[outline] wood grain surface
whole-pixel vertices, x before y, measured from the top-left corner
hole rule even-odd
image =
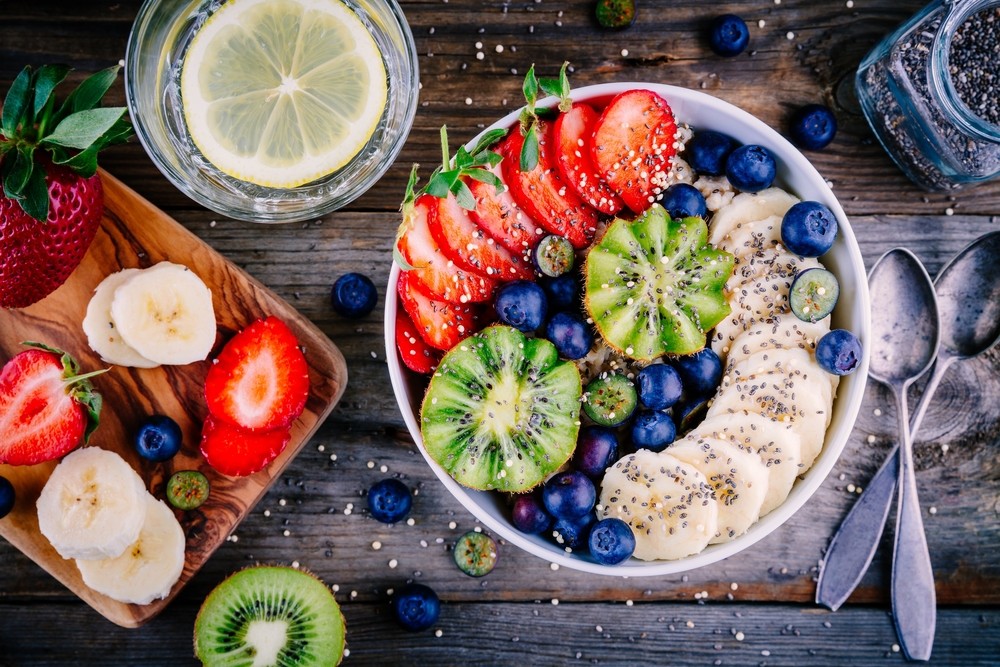
[[[832,614],[813,605],[817,565],[836,527],[895,441],[895,418],[889,394],[873,384],[868,389],[855,431],[833,472],[813,498],[783,527],[738,556],[684,575],[645,580],[593,577],[549,564],[502,543],[498,568],[484,579],[470,579],[454,568],[448,549],[476,521],[441,487],[409,439],[389,386],[379,311],[360,321],[340,318],[329,308],[329,285],[342,273],[359,270],[374,279],[383,301],[398,208],[411,162],[432,166],[439,160],[438,128],[446,123],[455,146],[519,104],[521,78],[532,63],[551,74],[570,59],[574,86],[614,81],[655,81],[700,89],[742,107],[783,132],[793,110],[804,103],[823,102],[834,108],[841,129],[830,148],[806,154],[830,183],[847,212],[868,266],[895,245],[911,248],[933,274],[954,252],[1000,224],[1000,182],[949,193],[923,193],[903,177],[872,136],[853,96],[853,73],[864,54],[885,34],[926,3],[920,0],[843,0],[641,1],[636,24],[624,32],[602,32],[591,20],[592,4],[581,0],[400,0],[417,44],[422,85],[418,114],[402,155],[379,183],[350,207],[317,220],[270,229],[233,221],[200,209],[163,179],[137,143],[111,149],[101,164],[287,301],[338,345],[349,365],[352,384],[332,414],[261,501],[158,619],[139,630],[115,629],[14,548],[0,539],[0,665],[191,664],[190,633],[198,607],[206,594],[229,573],[255,562],[299,563],[332,585],[347,618],[350,655],[344,664],[705,665],[878,665],[902,663],[889,611],[888,580],[893,530],[887,531],[875,560],[849,604]],[[1000,352],[994,351],[950,369],[915,440],[919,484],[940,609],[933,665],[998,664],[1000,633]],[[65,61],[87,73],[121,59],[139,0],[82,3],[66,0],[0,1],[0,89],[5,89],[23,65]],[[434,586],[444,601],[441,635],[398,631],[385,609],[386,591],[411,579]],[[385,526],[368,517],[363,494],[373,482],[396,475],[417,491],[411,525]],[[751,29],[751,51],[733,60],[712,56],[704,37],[705,25],[725,11],[742,15]],[[56,623],[66,638],[55,646],[49,639]],[[113,103],[125,101],[120,82],[110,92]],[[914,406],[922,383],[910,393]]]

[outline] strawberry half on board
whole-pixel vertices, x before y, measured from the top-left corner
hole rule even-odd
[[[290,440],[290,431],[287,427],[268,431],[253,431],[236,426],[210,415],[206,420],[203,426],[200,450],[210,466],[218,472],[231,477],[240,477],[255,473],[273,461],[284,449]]]
[[[93,388],[88,378],[106,371],[100,370],[80,375],[77,363],[71,356],[57,349],[35,343],[27,343],[31,348],[16,355],[0,370],[0,463],[15,465],[31,465],[59,458],[86,441],[98,425],[102,398]]]
[[[123,108],[99,108],[100,100],[117,77],[118,65],[88,77],[58,105],[53,92],[72,70],[64,65],[44,65],[36,70],[26,67],[15,79],[5,98],[0,123],[0,178],[4,190],[0,196],[0,307],[19,308],[34,304],[63,284],[82,260],[97,231],[104,211],[102,185],[97,172],[97,153],[106,146],[126,141],[133,134]]]
[[[595,125],[591,147],[593,160],[599,175],[633,212],[642,213],[658,199],[667,185],[671,159],[675,153],[676,123],[669,105],[660,95],[645,89],[625,91],[612,99]]]

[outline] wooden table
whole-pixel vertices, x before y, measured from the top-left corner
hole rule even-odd
[[[406,176],[410,163],[438,161],[438,127],[446,122],[455,144],[519,104],[521,78],[531,62],[551,74],[568,58],[576,86],[607,81],[655,81],[701,89],[741,106],[779,129],[798,105],[819,101],[835,107],[842,129],[829,149],[808,155],[833,186],[850,217],[868,265],[891,246],[907,245],[935,272],[958,249],[1000,223],[1000,181],[949,195],[922,193],[905,180],[874,140],[853,96],[853,74],[861,56],[887,32],[923,4],[922,0],[856,0],[852,10],[841,0],[763,0],[719,4],[682,0],[641,3],[638,22],[625,32],[603,32],[593,23],[591,3],[560,0],[407,0],[402,4],[416,39],[423,82],[419,113],[401,158],[373,189],[347,209],[314,221],[271,228],[226,220],[191,203],[160,175],[137,143],[110,150],[102,165],[291,302],[339,345],[349,362],[351,382],[339,407],[263,501],[161,617],[139,630],[123,630],[104,620],[7,543],[0,543],[0,664],[175,665],[192,663],[191,633],[197,609],[207,593],[229,573],[254,562],[298,563],[336,587],[348,622],[349,664],[672,664],[858,665],[901,661],[887,603],[891,530],[871,568],[847,607],[833,614],[813,604],[817,565],[829,538],[895,439],[895,415],[887,392],[870,386],[857,427],[833,473],[804,508],[779,530],[738,556],[688,574],[657,579],[600,578],[562,569],[503,544],[497,569],[481,581],[464,576],[451,562],[448,546],[476,522],[433,477],[405,430],[390,390],[379,311],[359,322],[340,319],[328,306],[329,285],[344,271],[361,271],[384,286]],[[997,664],[1000,651],[1000,353],[995,351],[950,370],[916,439],[918,481],[936,577],[939,608],[934,663]],[[87,73],[122,59],[138,2],[0,1],[0,89],[5,91],[22,65],[64,61]],[[386,607],[386,590],[411,578],[435,587],[445,602],[437,632],[407,633],[396,628]],[[398,475],[417,491],[412,525],[384,526],[365,515],[363,494],[370,484],[387,475]],[[751,27],[750,53],[728,61],[710,54],[702,34],[708,20],[724,10],[739,13]],[[120,82],[110,94],[113,103],[125,103]]]

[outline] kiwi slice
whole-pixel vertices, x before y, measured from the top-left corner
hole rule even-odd
[[[604,373],[587,385],[584,395],[583,409],[589,418],[599,425],[610,427],[619,426],[629,419],[635,410],[638,400],[637,392],[634,383],[624,375],[619,373]]]
[[[520,331],[508,326],[492,326],[463,341],[444,356],[429,384],[421,409],[421,430],[424,446],[429,455],[459,483],[471,488],[521,492],[535,487],[570,458],[575,447],[580,424],[581,378],[574,363],[560,361],[555,345],[541,338],[528,339]]]
[[[707,225],[699,216],[672,220],[662,206],[655,204],[636,220],[616,219],[589,253],[585,269],[585,304],[594,324],[608,345],[631,359],[650,360],[666,354],[679,355],[693,354],[705,346],[707,332],[731,312],[722,289],[733,271],[734,257],[707,244]]]
[[[840,292],[839,282],[834,274],[824,268],[811,268],[800,272],[796,275],[789,291],[789,305],[793,314],[801,320],[812,323],[817,322],[828,316],[836,306]]]
[[[225,580],[210,593],[203,604],[195,621],[194,646],[196,655],[206,667],[319,667],[339,664],[343,656],[345,641],[345,622],[338,605],[328,587],[314,576],[298,569],[276,566],[256,566],[239,571]]]

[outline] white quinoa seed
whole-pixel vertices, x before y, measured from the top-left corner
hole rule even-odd
[[[558,606],[559,602],[560,601],[556,598],[554,598],[551,600],[551,604],[554,606]]]
[[[300,565],[299,561],[296,560],[291,563],[291,567],[295,569],[297,569],[301,566]]]
[[[765,27],[766,23],[764,19],[761,19],[757,21],[758,28],[762,29]]]
[[[279,498],[278,504],[283,507],[284,506],[288,503],[287,502],[284,498],[280,499]]]
[[[383,547],[380,541],[373,541],[371,546],[373,550],[379,550]]]
[[[621,52],[621,56],[624,57],[628,57],[629,53],[628,49],[622,49]]]
[[[738,631],[735,635],[736,640],[741,642],[745,639],[745,635],[742,631]]]
[[[550,568],[552,571],[556,571],[558,570],[560,566],[556,563],[550,563]]]
[[[794,40],[795,36],[794,32],[790,31],[786,33],[786,39],[790,41]]]
[[[443,636],[443,632],[441,629],[437,629],[434,633],[435,637],[439,638]]]
[[[409,526],[414,526],[415,524],[415,519],[411,517],[406,520],[406,524]]]
[[[627,600],[626,601],[626,606],[630,607],[633,606],[634,602],[630,599],[629,599]]]
[[[391,559],[388,563],[388,565],[390,569],[394,569],[398,566],[398,562],[397,559]]]
[[[453,521],[450,521],[448,527],[449,525],[449,529],[453,530],[457,528],[457,523]]]
[[[934,515],[938,514],[937,513],[937,509],[935,506],[931,506],[928,510],[929,514]]]
[[[366,463],[368,469],[373,469],[375,466],[375,462],[373,461],[368,461],[367,464]]]
[[[287,537],[290,536],[290,531],[287,529],[286,528],[283,532],[283,536]]]

